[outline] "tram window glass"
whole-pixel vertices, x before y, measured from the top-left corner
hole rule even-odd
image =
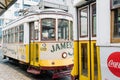
[[[30,22],[30,39],[33,40],[34,38],[34,22]]]
[[[3,33],[3,43],[6,43],[6,34],[4,30]]]
[[[18,40],[18,27],[15,27],[15,41],[17,44]]]
[[[68,40],[69,36],[68,37],[69,32],[68,27],[69,29],[69,21],[64,19],[59,19],[58,22],[58,39],[61,40]]]
[[[33,40],[34,38],[34,22],[30,22],[30,39]]]
[[[11,41],[11,36],[10,38],[11,30],[10,28],[8,31],[8,43],[12,42]]]
[[[39,36],[38,33],[39,35],[39,30],[37,28],[35,31],[35,38],[37,41]]]
[[[81,9],[80,12],[80,37],[87,37],[88,35],[88,7]]]
[[[98,64],[97,60],[98,62],[97,57],[97,48],[95,43],[93,44],[94,50],[94,76],[95,74],[94,80],[98,80]]]
[[[114,9],[110,12],[112,12],[111,18],[112,20],[111,23],[112,21],[111,34],[112,32],[111,38],[111,42],[120,42],[120,8],[115,8],[117,9]]]
[[[96,35],[96,4],[93,4],[92,7],[92,36],[95,37]]]
[[[8,30],[5,31],[6,37],[6,41],[4,42],[8,43]]]
[[[46,19],[42,19],[41,21],[42,29],[42,37],[41,35],[42,38],[40,39],[45,40],[55,40],[55,19],[47,18]]]
[[[73,40],[73,23],[74,22],[70,21],[70,40]]]
[[[34,37],[35,35],[35,40],[38,40],[39,36],[39,21],[35,21],[34,24],[35,24],[34,29],[34,34],[35,32]]]
[[[19,42],[22,43],[23,43],[24,37],[24,27],[25,26],[21,25],[19,27]]]
[[[87,48],[87,44],[86,43],[82,43],[81,46],[81,52],[82,62],[81,60],[82,66],[81,64],[82,68],[82,72],[81,73],[86,76],[88,76],[88,56],[87,51],[88,53]]]
[[[11,31],[11,43],[15,42],[14,41],[14,28],[12,28]]]

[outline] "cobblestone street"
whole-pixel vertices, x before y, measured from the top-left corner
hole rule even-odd
[[[8,59],[4,60],[2,58],[2,54],[0,50],[0,80],[51,80],[49,77],[49,75],[34,75],[26,72],[26,71],[27,70],[22,67],[20,67],[20,64],[17,64],[11,61],[6,60]],[[70,80],[70,78],[69,77],[65,77],[66,78],[56,79],[54,80]]]

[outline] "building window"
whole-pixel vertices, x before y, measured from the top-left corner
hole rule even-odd
[[[15,11],[14,14],[14,16],[19,16],[19,15],[18,11]]]
[[[42,38],[40,39],[45,40],[55,40],[55,26],[56,22],[55,24],[55,19],[45,18],[47,19],[42,19],[41,23],[42,27],[42,37],[41,35]]]
[[[0,26],[3,26],[4,22],[4,20],[2,19],[0,19]]]
[[[19,8],[20,4],[19,3],[15,3],[14,6],[15,8]]]
[[[30,6],[31,5],[24,4],[23,8],[24,7],[25,8],[29,8]]]
[[[79,19],[80,23],[80,37],[87,37],[88,35],[88,7],[84,7],[86,8],[83,8],[79,10],[79,15],[80,19],[79,17],[80,21]]]
[[[120,42],[120,10],[119,6],[120,8],[120,4],[119,0],[111,0],[112,7],[111,8],[111,42],[114,43]],[[117,7],[116,8],[116,6],[117,6]]]
[[[41,1],[39,0],[33,0],[31,1],[37,2]]]

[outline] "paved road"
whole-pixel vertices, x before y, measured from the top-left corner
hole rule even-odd
[[[7,60],[3,60],[1,56],[2,56],[1,49],[0,52],[0,80],[51,80],[49,76],[50,75],[34,75],[26,72],[26,69],[22,67],[20,67],[20,65],[6,59]],[[63,77],[65,78],[55,79],[56,80],[70,80],[70,77]]]

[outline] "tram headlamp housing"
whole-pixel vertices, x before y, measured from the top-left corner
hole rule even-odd
[[[65,52],[62,53],[62,58],[66,58],[67,57],[67,53]]]

